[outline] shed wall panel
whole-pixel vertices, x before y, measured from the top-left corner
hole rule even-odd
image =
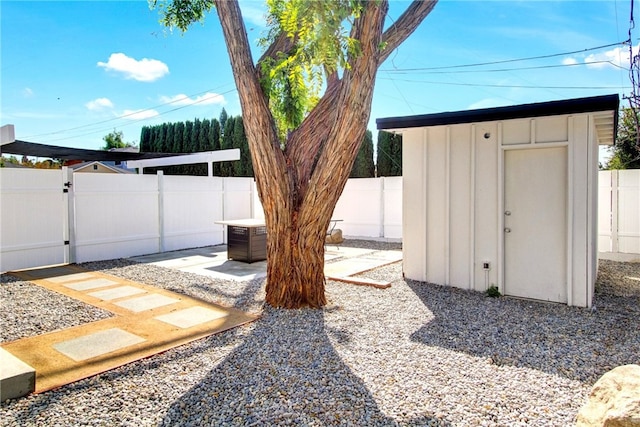
[[[427,282],[426,267],[427,254],[426,249],[426,200],[427,196],[425,185],[427,173],[426,168],[426,152],[427,132],[423,129],[412,129],[406,131],[403,136],[403,169],[412,171],[412,173],[403,175],[403,208],[402,213],[403,225],[403,272],[407,278]]]
[[[442,142],[446,140],[446,127],[429,128],[429,139],[426,145],[427,157],[427,211],[426,215],[427,223],[427,281],[434,283],[447,284],[447,255],[448,251],[447,238],[447,229],[449,221],[446,196],[448,190],[445,184],[448,180],[447,175],[447,145]]]
[[[506,145],[529,144],[531,140],[531,119],[521,119],[517,120],[513,120],[502,122],[502,144]]]
[[[472,125],[458,125],[450,128],[450,206],[450,216],[449,233],[450,239],[449,270],[449,281],[452,286],[464,288],[470,288],[470,278],[471,268],[470,264],[471,248],[473,241],[473,234],[471,230],[471,190],[472,186],[471,165],[471,139]]]
[[[568,141],[568,116],[555,116],[553,117],[546,117],[536,118],[534,122],[535,136],[535,143],[558,142]]]
[[[496,239],[498,232],[498,159],[499,153],[497,128],[497,123],[483,123],[475,128],[476,151],[475,156],[475,209],[474,213],[475,223],[474,229],[475,239],[475,261],[474,266],[475,290],[483,291],[489,286],[498,284],[498,269],[502,263],[498,259],[498,243]],[[490,262],[491,268],[487,274],[483,269],[483,262]],[[489,138],[485,138],[485,133],[489,133]]]
[[[569,192],[571,199],[567,202],[570,213],[569,224],[570,242],[568,266],[570,272],[568,285],[571,292],[569,304],[582,306],[586,305],[586,297],[587,273],[589,268],[588,247],[588,237],[590,210],[590,206],[588,205],[590,188],[588,186],[590,173],[589,148],[594,141],[590,141],[588,115],[580,115],[571,118],[569,122],[571,127],[570,131],[569,152],[572,157],[569,161],[570,169]]]

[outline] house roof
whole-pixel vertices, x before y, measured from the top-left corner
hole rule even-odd
[[[377,129],[382,130],[395,131],[410,128],[470,123],[560,115],[583,113],[603,113],[595,115],[596,127],[600,144],[612,144],[615,139],[618,118],[619,98],[617,94],[555,101],[491,108],[459,111],[420,115],[383,118],[376,119]]]
[[[41,144],[18,140],[0,145],[0,152],[8,154],[21,155],[68,160],[99,161],[122,161],[133,160],[152,159],[179,155],[182,153],[158,153],[142,152],[120,151],[109,151],[82,149]]]
[[[80,171],[90,166],[95,164],[100,165],[116,173],[121,173],[125,174],[130,173],[134,173],[123,168],[114,166],[98,161],[91,161],[79,163],[69,166],[69,168],[75,171]]]

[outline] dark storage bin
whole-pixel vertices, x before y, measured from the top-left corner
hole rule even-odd
[[[228,235],[228,245],[227,250],[229,259],[251,263],[257,261],[266,260],[266,239],[267,235],[265,226],[252,227],[233,225],[227,225]]]

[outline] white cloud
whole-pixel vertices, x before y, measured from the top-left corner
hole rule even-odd
[[[87,102],[85,105],[86,108],[92,111],[98,111],[106,109],[110,109],[114,107],[113,103],[107,98],[102,97],[104,98],[98,98],[94,100]]]
[[[626,46],[619,46],[607,51],[599,53],[590,54],[585,57],[583,61],[589,68],[598,68],[600,69],[608,67],[616,67],[629,68],[630,60],[629,48]],[[563,64],[573,64],[580,63],[580,60],[573,57],[563,59]],[[639,44],[632,48],[634,56],[638,54]]]
[[[23,89],[22,93],[24,98],[30,98],[34,96],[35,95],[32,89],[28,87],[27,87]]]
[[[171,97],[167,96],[161,96],[160,98],[161,102],[166,103],[170,103],[174,105],[180,106],[193,105],[210,105],[214,104],[225,105],[226,101],[223,95],[218,94],[210,92],[208,92],[203,95],[191,98],[184,94],[179,94]]]
[[[264,5],[263,3],[247,2],[241,2],[240,4],[243,17],[247,23],[262,28],[266,27],[266,7],[259,7]],[[247,30],[251,30],[250,26]]]
[[[122,53],[112,53],[107,63],[99,62],[96,64],[108,71],[113,71],[123,74],[126,79],[132,79],[144,82],[151,82],[159,79],[169,73],[168,66],[160,60],[144,58],[139,61]]]
[[[502,101],[496,98],[486,98],[469,105],[468,108],[470,110],[489,108],[492,108],[504,105],[504,101]]]
[[[144,109],[142,110],[124,110],[120,117],[120,118],[132,120],[139,120],[151,118],[158,116],[160,114],[156,110],[150,109]]]

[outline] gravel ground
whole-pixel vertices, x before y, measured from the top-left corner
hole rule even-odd
[[[628,277],[640,278],[640,263],[601,261],[594,310],[506,298],[489,298],[480,293],[403,280],[400,262],[373,270],[363,276],[394,281],[390,289],[379,289],[327,281],[328,306],[323,310],[279,310],[263,306],[264,280],[248,282],[225,281],[122,260],[84,264],[88,268],[176,291],[263,315],[256,322],[218,334],[50,392],[1,403],[0,424],[10,426],[103,425],[107,426],[188,425],[324,425],[543,426],[571,425],[597,377],[616,366],[640,361],[640,281]],[[3,274],[0,288],[3,342],[104,317],[110,314],[38,288]],[[347,245],[380,249],[399,250],[399,244],[347,241]]]

